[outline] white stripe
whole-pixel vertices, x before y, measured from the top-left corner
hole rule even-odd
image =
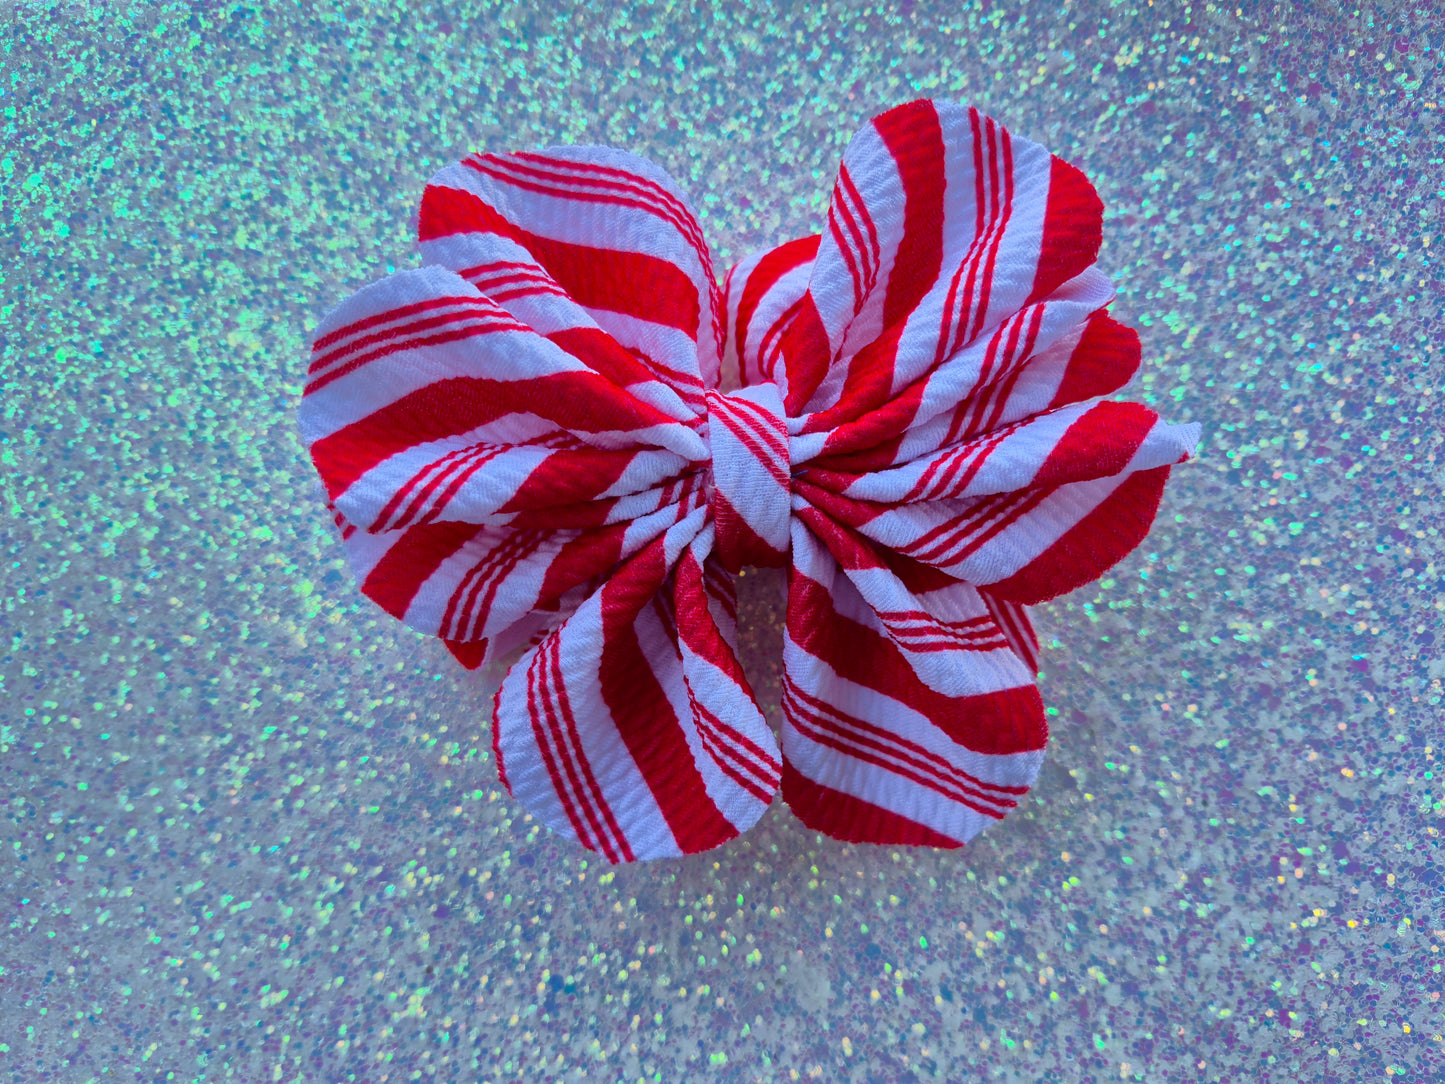
[[[423,338],[460,329],[469,326],[479,326],[480,331],[499,322],[504,325],[515,323],[509,314],[499,312],[482,298],[442,305],[418,312],[403,314],[359,328],[330,343],[319,352],[313,349],[312,364],[315,368],[308,368],[307,381],[311,383],[320,380],[333,370],[379,349],[389,349],[411,338]],[[362,317],[358,324],[371,318]],[[384,310],[373,315],[384,315]]]
[[[849,714],[862,719],[942,758],[986,787],[1031,786],[1044,755],[1043,749],[1011,754],[991,754],[974,751],[956,742],[924,715],[891,697],[843,678],[824,662],[801,648],[788,636],[784,638],[785,669],[800,688],[827,703],[845,705]],[[785,739],[784,753],[790,756]]]
[[[906,644],[899,643],[900,650],[922,683],[947,696],[980,696],[1031,684],[1034,680],[1001,637],[988,648],[960,648],[923,652],[908,650]],[[889,632],[877,613],[881,610],[923,609],[924,605],[911,594],[891,570],[885,569],[842,570],[844,575],[833,581],[831,592],[837,612],[886,636]],[[961,583],[946,591],[929,592],[928,603],[946,620],[964,620],[976,616],[987,616],[986,607],[971,584]]]
[[[811,736],[810,731],[821,731],[822,735],[846,746],[846,751],[834,749],[834,756],[852,756],[865,763],[869,758],[884,761],[883,765],[869,764],[860,771],[892,770],[897,774],[912,773],[938,786],[945,800],[970,802],[1002,817],[1017,805],[1017,796],[968,777],[945,756],[942,763],[916,748],[910,748],[874,723],[851,714],[821,700],[815,704],[787,689],[784,693],[784,709],[787,720],[805,739],[825,743]],[[909,780],[908,784],[926,787],[925,783]]]

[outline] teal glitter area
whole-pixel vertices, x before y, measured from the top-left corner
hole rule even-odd
[[[0,498],[0,790],[10,821],[3,862],[11,937],[0,965],[0,1072],[28,1080],[644,1080],[1428,1079],[1445,1054],[1441,748],[1441,344],[1442,85],[1438,18],[1401,4],[1349,15],[1318,4],[1279,5],[1266,17],[1226,3],[991,5],[902,1],[812,4],[11,4],[0,22]],[[311,327],[340,299],[395,268],[417,265],[412,219],[426,179],[461,154],[583,142],[618,145],[663,165],[690,193],[719,264],[818,228],[841,149],[862,122],[920,95],[971,103],[1086,170],[1107,206],[1101,267],[1119,283],[1115,315],[1140,329],[1145,359],[1128,397],[1205,428],[1200,461],[1175,473],[1151,538],[1100,582],[1035,611],[1053,739],[1031,804],[959,853],[845,846],[804,830],[780,802],[745,839],[684,861],[611,869],[536,825],[498,786],[488,730],[490,684],[362,599],[347,573],[294,426]],[[776,720],[779,613],[767,575],[742,579],[743,660]]]

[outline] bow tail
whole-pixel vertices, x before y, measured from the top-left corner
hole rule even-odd
[[[779,757],[719,621],[728,598],[706,566],[713,535],[701,508],[625,561],[567,620],[528,651],[504,678],[496,699],[493,738],[501,776],[510,793],[548,826],[617,863],[677,856],[714,848],[746,830],[760,817],[777,786]]]
[[[713,530],[710,526],[683,554],[674,572],[671,611],[674,621],[683,678],[691,708],[693,729],[708,759],[701,767],[711,795],[740,832],[758,821],[780,785],[781,755],[736,655],[736,593],[733,579],[711,551]]]
[[[1015,808],[1038,774],[1047,737],[1042,702],[1031,671],[976,590],[922,568],[909,584],[865,540],[811,508],[795,506],[784,662],[783,796],[796,815],[810,827],[847,841],[957,847]]]

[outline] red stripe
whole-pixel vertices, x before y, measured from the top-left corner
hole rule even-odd
[[[515,152],[506,156],[480,155],[463,160],[462,165],[518,189],[571,202],[598,203],[644,211],[665,221],[677,231],[696,257],[709,292],[710,308],[714,316],[714,334],[721,349],[716,316],[719,310],[720,296],[708,248],[697,223],[690,211],[664,188],[635,174],[590,163],[578,163],[525,152]],[[546,168],[528,168],[519,164],[528,160]],[[609,179],[582,176],[586,173],[601,174]],[[588,186],[599,191],[587,191],[568,186]],[[537,178],[535,182],[523,181],[526,176]]]
[[[549,635],[538,647],[539,679],[553,713],[549,717],[575,799],[579,802],[585,814],[595,842],[593,849],[600,850],[614,864],[619,861],[619,852],[630,862],[632,856],[625,837],[614,822],[590,768],[570,709],[558,653],[560,635]]]
[[[744,368],[748,332],[757,309],[763,298],[784,275],[801,265],[815,259],[821,235],[811,235],[787,242],[773,249],[761,258],[747,279],[737,309],[735,331],[740,368]],[[746,372],[739,374],[745,379]]]
[[[463,615],[464,625],[451,631],[458,639],[476,635],[483,630],[501,586],[520,564],[538,551],[546,536],[536,532],[515,532],[512,540],[493,551],[496,557],[486,566],[478,569],[468,590],[459,585],[449,602],[447,616],[442,626],[443,631],[448,631],[450,622],[457,620],[457,613]],[[478,596],[485,588],[485,593],[478,603]]]
[[[944,304],[939,315],[939,327],[933,361],[929,369],[930,373],[938,368],[951,355],[956,346],[950,340],[956,336],[958,327],[961,323],[960,316],[956,311],[960,303],[959,286],[966,266],[978,243],[978,237],[976,234],[970,241],[970,245],[964,256],[950,277],[949,284]]]
[[[621,853],[621,860],[631,862],[635,857],[628,840],[616,821],[604,794],[596,779],[584,750],[564,680],[560,655],[560,632],[549,637],[539,650],[539,655],[550,654],[549,667],[570,746],[575,756],[586,787],[585,795],[595,806],[606,826],[607,834],[601,837],[608,859],[614,863],[618,861],[617,852]]]
[[[940,446],[947,446],[957,440],[959,432],[965,427],[964,419],[976,410],[976,394],[986,381],[996,358],[1000,339],[1004,336],[1015,321],[1009,320],[999,327],[991,337],[985,349],[985,354],[973,386],[962,396],[953,411],[949,426]]]
[[[1103,204],[1092,185],[1081,171],[1056,156],[1051,156],[1050,179],[1040,251],[1033,284],[1026,304],[1047,296],[1064,283],[1096,262],[1102,239]]]
[[[497,514],[505,514],[526,509],[591,502],[617,483],[637,455],[634,451],[594,449],[583,452],[556,451],[534,467],[509,499],[497,509]]]
[[[507,514],[511,517],[505,521],[510,526],[543,529],[554,533],[569,530],[585,530],[607,526],[615,522],[614,512],[623,498],[609,497],[567,505],[523,509]],[[646,494],[655,495],[657,491],[655,487]]]
[[[905,432],[915,419],[929,379],[925,376],[916,381],[880,407],[854,420],[847,421],[831,432],[825,441],[825,452],[814,459],[812,463],[840,470],[861,473],[894,465]]]
[[[745,416],[752,415],[750,426],[768,445],[774,457],[784,468],[782,482],[786,484],[787,475],[786,470],[790,460],[789,439],[785,419],[775,415],[761,405],[749,399],[740,397],[727,397],[729,406],[733,413],[747,420]]]
[[[654,378],[666,382],[686,404],[700,411],[705,390],[700,377],[678,369],[648,355],[634,345],[629,345],[624,348],[652,373]]]
[[[819,432],[832,430],[827,443],[828,453],[837,456],[860,448],[856,459],[829,461],[831,467],[862,472],[892,465],[896,447],[875,447],[886,437],[902,434],[915,417],[934,369],[892,398],[892,369],[887,384],[868,398],[868,408],[877,408],[876,413],[865,418],[850,418],[840,409],[846,403],[853,405],[847,386],[837,408],[811,416],[804,432]],[[961,397],[953,425],[942,444],[950,444],[956,438],[963,418],[983,408],[987,400],[978,399],[977,394],[987,381],[1000,340],[1008,334],[1012,345],[1017,344],[1017,330],[1027,317],[1021,311],[1012,324],[1001,327],[990,341],[978,379],[968,394]],[[952,310],[958,278],[988,231],[984,231],[984,203],[979,202],[977,232],[949,287],[949,301],[945,308],[945,319]],[[1023,357],[1031,351],[1042,319],[1041,307],[1028,316],[1033,318]],[[896,351],[896,343],[884,344],[884,337],[860,351],[860,356],[885,345]],[[935,368],[950,356],[940,344],[935,356]],[[981,189],[983,174],[978,168],[975,172]],[[854,371],[850,369],[847,379],[854,380]],[[1005,352],[1012,361],[1014,350]]]
[[[888,632],[908,650],[914,652],[959,651],[973,651],[984,652],[1007,646],[1007,639],[1000,630],[994,627],[991,618],[974,619],[987,623],[989,627],[971,630],[960,627],[965,623],[945,622],[923,612],[895,612],[875,611]]]
[[[904,198],[904,222],[902,236],[889,269],[883,311],[883,333],[855,353],[849,364],[838,402],[810,418],[803,432],[826,432],[889,400],[896,375],[897,350],[909,316],[936,282],[942,265],[942,227],[944,219],[945,151],[938,117],[930,101],[918,101],[898,107],[873,120],[874,126],[898,169]],[[868,213],[860,197],[859,208]],[[861,298],[855,305],[855,313],[862,303]]]
[[[1020,347],[1015,339],[1011,344],[1008,357],[1001,372],[1007,373],[1006,378],[999,381],[993,407],[983,425],[985,430],[994,428],[998,426],[1012,389],[1024,367],[1033,356],[1046,306],[1037,304],[1028,315],[1028,328]]]
[[[486,331],[494,324],[502,327],[521,326],[510,314],[499,308],[486,297],[467,299],[467,304],[452,304],[446,312],[416,317],[403,321],[385,321],[390,325],[379,331],[353,339],[324,352],[315,349],[308,370],[307,388],[319,388],[374,360],[408,348],[408,340],[415,338],[430,342],[421,333],[448,327]],[[372,353],[371,349],[387,343],[391,348]],[[355,358],[350,364],[339,365],[346,358]],[[356,354],[366,355],[355,359]]]
[[[645,211],[671,225],[694,252],[710,279],[711,275],[710,257],[696,221],[686,207],[664,188],[633,173],[591,163],[571,161],[528,152],[514,152],[504,155],[474,155],[462,161],[462,165],[511,187],[570,202],[597,203]]]
[[[693,699],[695,726],[700,742],[718,769],[749,793],[762,802],[769,803],[777,781],[762,779],[758,768],[721,741],[714,727],[720,720],[701,703]]]
[[[722,637],[708,608],[704,577],[694,555],[689,552],[679,562],[675,574],[673,595],[677,626],[680,638],[694,655],[720,669],[737,688],[740,696],[753,701],[753,691],[732,649]],[[754,768],[758,775],[765,780],[776,774],[777,764],[770,755],[735,728],[709,712],[710,722],[720,733],[755,761]]]
[[[982,118],[976,109],[970,108],[970,121],[973,140],[973,157],[975,196],[975,230],[967,258],[967,275],[962,296],[964,300],[955,340],[951,345],[950,352],[957,350],[969,336],[969,329],[976,302],[980,255],[984,250],[994,220],[988,209],[989,194],[993,191],[989,186],[984,150]]]
[[[714,740],[702,726],[697,725],[697,734],[704,751],[716,768],[742,789],[758,800],[766,803],[770,802],[772,794],[739,770],[726,758]]]
[[[508,532],[503,539],[484,553],[478,561],[463,574],[450,596],[439,626],[440,634],[456,639],[467,640],[483,627],[471,621],[458,625],[458,613],[467,614],[471,605],[475,602],[476,592],[489,584],[495,584],[497,568],[504,566],[503,577],[515,568],[517,562],[536,550],[540,538],[531,532]],[[496,592],[493,586],[490,597]]]
[[[1021,330],[1031,314],[1035,326],[1042,316],[1042,305],[1031,312],[1024,310],[1003,321],[990,342],[979,376],[956,410],[944,443],[951,443],[965,433],[985,432],[991,427],[981,423],[990,400],[984,392],[1003,374],[1009,372],[1018,354]],[[1001,353],[997,350],[1000,340],[1006,340]],[[1025,352],[1032,342],[1031,334]]]
[[[809,416],[802,432],[806,433],[827,432],[855,419],[867,411],[885,404],[891,397],[896,365],[897,348],[907,326],[903,323],[897,323],[887,328],[874,340],[857,352],[850,361],[839,400],[832,406]]]
[[[716,530],[716,553],[724,568],[736,575],[746,566],[767,567],[787,567],[787,552],[775,547],[760,536],[719,490],[715,488],[710,497],[710,510]]]
[[[420,336],[414,334],[416,325],[408,325],[376,338],[387,344],[327,369],[310,378],[303,389],[303,397],[311,396],[335,381],[373,362],[400,352],[438,346],[471,338],[480,338],[497,333],[518,332],[530,333],[530,329],[519,323],[503,310],[493,312],[467,315],[461,324],[452,316],[428,322],[427,327],[451,326],[451,330]]]
[[[485,639],[474,641],[457,641],[443,638],[444,645],[457,661],[467,670],[473,671],[479,668],[486,660],[489,645],[489,641]]]
[[[978,112],[974,109],[969,109],[970,123],[973,139],[973,152],[975,211],[974,229],[967,249],[950,279],[947,302],[941,313],[939,340],[935,355],[935,367],[959,349],[969,323],[978,258],[987,240],[986,217],[986,199]],[[959,286],[965,279],[966,272],[967,278],[965,287],[960,291]]]
[[[998,624],[1005,632],[1015,653],[1028,665],[1031,672],[1038,673],[1038,640],[1023,606],[997,597],[987,591],[979,590],[980,595]]]
[[[1114,320],[1105,312],[1101,310],[1091,316],[1067,363],[1061,381],[1047,409],[1083,401],[1112,393],[1127,384],[1139,367],[1141,356],[1140,340],[1136,331]]]
[[[526,249],[569,296],[581,306],[620,313],[680,330],[696,340],[700,323],[700,304],[695,283],[672,262],[642,253],[562,242],[530,233],[507,221],[502,215],[474,194],[446,187],[428,186],[424,193],[419,220],[419,240],[424,242],[455,234],[472,232],[493,233],[509,239]],[[516,185],[534,191],[536,186]]]
[[[970,799],[962,792],[951,787],[947,783],[909,766],[905,758],[890,759],[891,753],[881,753],[872,749],[876,744],[850,734],[841,738],[836,731],[831,733],[820,716],[806,712],[791,700],[785,700],[785,716],[801,737],[854,761],[888,772],[950,801],[996,820],[1002,819],[1006,812]]]
[[[372,531],[401,529],[411,524],[416,518],[417,512],[447,477],[465,468],[468,462],[478,459],[485,461],[501,453],[501,447],[496,445],[476,445],[447,453],[440,459],[425,464],[395,491],[373,520]],[[422,522],[433,522],[443,503],[439,502]],[[396,518],[396,512],[404,502],[407,506],[402,516]]]
[[[938,279],[942,262],[942,231],[945,218],[946,152],[939,118],[932,101],[919,100],[893,108],[874,119],[872,124],[893,158],[898,170],[904,201],[904,232],[889,270],[883,316],[884,328],[906,319]]]
[[[602,696],[624,742],[683,853],[695,853],[718,845],[738,834],[709,797],[682,728],[639,640],[634,623],[666,576],[662,538],[641,551],[604,585],[602,605],[603,642],[598,675]]]
[[[1008,578],[984,586],[998,597],[1031,606],[1064,594],[1099,577],[1145,540],[1155,516],[1171,467],[1165,466],[1133,473],[1101,503],[1045,551]]]
[[[1036,503],[1026,491],[1010,491],[971,500],[965,511],[955,516],[940,519],[934,526],[908,543],[906,547],[916,560],[925,560],[911,551],[927,549],[930,555],[946,554],[952,546],[956,545],[971,533],[985,530],[990,524],[1002,519],[1011,522],[1010,511],[1022,503],[1031,508]]]
[[[887,567],[881,556],[885,549],[873,545],[870,541],[855,531],[829,517],[825,511],[810,502],[809,506],[797,509],[795,513],[824,545],[842,569],[849,571],[878,570]]]
[[[850,527],[861,527],[893,509],[895,505],[872,502],[841,496],[810,480],[815,474],[830,485],[832,481],[827,472],[810,470],[802,476],[796,477],[793,482],[793,490],[818,511]]]
[[[1052,487],[1067,483],[1120,474],[1125,470],[1158,419],[1158,414],[1140,403],[1105,401],[1097,404],[1079,417],[1061,436],[1029,484],[1033,487]]]
[[[787,381],[786,414],[798,417],[823,380],[832,359],[832,347],[810,289],[804,294],[796,316],[781,337],[780,349],[786,366]]]
[[[1020,312],[1000,326],[990,343],[984,369],[974,387],[955,410],[945,444],[958,440],[967,440],[997,429],[1011,391],[1026,363],[1030,360],[1041,324],[1045,306],[1039,305]],[[994,348],[1006,332],[1008,343],[995,371],[986,376],[993,368]],[[1020,331],[1026,322],[1029,327],[1020,344]]]
[[[1017,795],[1028,792],[1026,787],[1000,787],[984,783],[924,747],[840,710],[822,698],[809,694],[785,675],[784,682],[784,710],[795,728],[801,719],[817,728],[813,733],[803,733],[811,740],[857,759],[886,769],[988,816],[1001,819],[1003,811],[1017,806],[1016,799],[987,790],[1003,791]]]
[[[489,287],[483,291],[486,297],[501,305],[529,297],[552,296],[571,301],[561,288],[554,285],[528,284],[505,289]]]
[[[512,168],[521,168],[515,163],[526,162],[549,167],[553,176],[581,184],[591,184],[631,193],[640,193],[643,199],[650,198],[655,202],[648,209],[662,217],[677,229],[697,256],[707,278],[716,291],[710,253],[700,226],[687,206],[665,187],[634,173],[596,163],[554,158],[539,153],[519,151],[514,152],[502,159],[497,156],[477,156],[476,161],[485,159],[495,164],[500,162]],[[600,179],[587,178],[585,174],[591,174]]]
[[[828,222],[829,227],[835,246],[851,277],[853,289],[853,314],[858,313],[866,295],[864,280],[865,269],[860,265],[859,256],[862,246],[861,229],[855,221],[840,187],[835,186]],[[846,175],[846,167],[840,167],[839,186]]]
[[[744,735],[717,716],[708,712],[709,726],[715,737],[725,742],[738,762],[747,765],[757,779],[772,788],[776,788],[779,765],[777,761]]]
[[[926,846],[953,849],[961,847],[961,842],[869,802],[819,784],[801,774],[785,759],[783,767],[782,792],[789,807],[804,825],[844,841],[890,845]]]
[[[620,523],[584,533],[563,543],[547,567],[539,593],[538,606],[552,606],[568,591],[612,569],[619,560],[628,523]]]
[[[888,567],[908,591],[916,597],[921,597],[934,591],[944,590],[955,586],[962,581],[926,564],[917,561],[894,550],[878,547],[878,552]]]
[[[1052,491],[1031,489],[998,495],[1005,499],[989,503],[987,510],[991,517],[986,519],[979,508],[971,509],[969,513],[940,524],[917,541],[902,547],[905,553],[917,560],[936,565],[954,565],[978,552],[982,547],[1039,505]],[[933,541],[942,531],[951,531],[939,541]],[[925,549],[929,540],[934,543]]]
[[[512,414],[536,415],[567,429],[583,432],[620,431],[677,423],[591,372],[560,372],[511,382],[474,377],[454,377],[437,381],[409,393],[311,445],[311,455],[332,500],[347,490],[357,479],[391,456],[423,442],[440,440],[476,429]]]
[[[903,503],[910,503],[925,499],[938,500],[950,495],[961,494],[978,474],[989,457],[1009,434],[1010,430],[1001,430],[968,443],[954,446],[933,458],[919,479],[903,499]]]
[[[458,491],[481,470],[500,456],[511,450],[544,447],[552,442],[552,434],[522,440],[514,445],[480,444],[450,452],[441,459],[423,467],[391,499],[375,521],[378,526],[385,525],[385,529],[395,529],[411,522],[429,500],[432,507],[416,520],[425,523],[438,520]],[[396,508],[417,485],[423,485],[422,491],[409,502],[406,512],[398,519],[391,519]],[[552,450],[545,463],[556,457],[575,457],[592,466],[587,456],[568,449]],[[610,457],[629,456],[627,452],[606,452],[599,450],[599,460],[605,467]],[[452,478],[440,496],[432,500],[438,486],[442,485],[449,474]],[[423,483],[426,474],[438,470],[437,476]]]
[[[924,610],[901,610],[899,611],[876,611],[881,618],[897,622],[922,621],[945,628],[954,630],[962,634],[968,631],[989,624],[990,618],[984,615],[965,619],[944,620]]]
[[[1012,807],[1016,805],[1015,798],[1028,793],[1028,786],[992,783],[982,779],[927,748],[879,725],[845,713],[822,698],[807,692],[790,677],[784,675],[785,690],[794,698],[802,698],[814,712],[833,717],[830,722],[853,728],[881,743],[877,748],[894,755],[912,757],[909,762],[948,778],[952,783],[969,791],[973,796],[1000,806]]]
[[[1004,440],[1001,434],[990,434],[981,440],[947,448],[934,456],[917,482],[903,498],[903,503],[912,503],[923,500],[938,500],[950,495],[961,493],[976,476],[990,454]]]
[[[500,275],[510,275],[510,279],[534,279],[546,282],[551,281],[542,269],[530,261],[504,260],[493,260],[458,271],[462,276],[471,280],[478,278],[486,279]]]
[[[993,237],[981,283],[980,296],[976,310],[976,321],[971,335],[977,335],[983,326],[988,311],[997,255],[1011,215],[1013,188],[1013,171],[1011,138],[1007,130],[988,119],[986,123],[991,141],[997,138],[1000,150],[990,155],[990,171],[994,187],[996,200],[1001,198],[1002,205],[997,211],[997,224],[993,231]],[[998,184],[997,176],[1002,176],[1002,185]],[[1002,159],[999,163],[1000,151]]]
[[[334,524],[340,529],[343,541],[348,541],[355,533],[357,529],[354,525],[350,524],[340,513],[336,511],[335,506],[329,499],[326,503],[327,510],[331,512]]]
[[[979,548],[1043,501],[1052,490],[1020,490],[978,499],[964,513],[945,519],[896,551],[882,547],[846,530],[844,526],[859,528],[892,511],[895,506],[841,497],[806,483],[799,483],[795,489],[812,506],[797,513],[825,543],[845,568],[890,568],[902,579],[916,568],[916,576],[933,583],[926,590],[938,589],[954,579],[929,565],[952,565],[976,552]],[[942,576],[942,581],[927,580],[931,576]]]
[[[313,360],[309,371],[314,371],[320,364],[324,364],[330,359],[316,356],[333,344],[360,332],[382,324],[409,318],[444,307],[458,305],[476,307],[481,299],[474,296],[444,296],[432,298],[375,314],[341,327],[315,340],[312,345]]]
[[[493,707],[491,723],[492,741],[492,750],[497,766],[499,780],[508,794],[512,795],[512,789],[506,770],[500,744],[501,730],[500,713],[501,699],[499,695],[493,697]]]
[[[866,204],[853,182],[851,173],[847,170],[846,165],[840,164],[839,179],[838,183],[844,187],[846,198],[856,210],[857,223],[866,234],[866,238],[860,234],[858,242],[858,251],[866,269],[863,277],[863,297],[870,295],[876,286],[878,273],[881,265],[881,250],[876,227]],[[855,307],[855,315],[860,308]],[[860,297],[859,306],[863,303]]]
[[[400,524],[405,524],[414,518],[419,522],[434,522],[440,519],[457,493],[478,473],[503,453],[503,449],[493,446],[481,446],[469,450],[470,454],[445,467],[411,502]],[[438,495],[437,487],[442,485],[449,472],[454,475]],[[431,508],[417,516],[421,508],[429,502]]]
[[[987,431],[998,427],[1013,394],[1014,390],[1024,371],[1028,358],[1026,354],[1019,362],[1011,367],[1005,376],[989,389],[986,398],[988,403],[987,416],[977,432]],[[970,438],[978,433],[969,433]],[[1032,349],[1031,343],[1026,349]]]
[[[1044,748],[1047,736],[1040,695],[1034,686],[1028,685],[975,696],[950,696],[924,685],[899,647],[885,635],[838,613],[827,590],[807,576],[794,572],[789,593],[786,632],[799,647],[826,663],[847,680],[893,697],[928,718],[954,741],[974,751],[987,754],[1008,754]]]
[[[732,576],[726,573],[716,555],[710,555],[704,566],[704,581],[708,596],[719,605],[732,622],[736,623],[737,613],[737,601]]]
[[[361,588],[363,594],[378,604],[387,614],[404,621],[407,609],[421,587],[446,561],[489,528],[474,524],[448,522],[410,528],[403,533],[369,572]]]
[[[649,383],[657,380],[656,373],[620,344],[610,335],[596,327],[574,327],[547,333],[546,338],[618,387],[625,388],[635,384]]]
[[[555,733],[555,715],[550,700],[546,695],[540,669],[546,662],[540,650],[526,669],[526,706],[535,744],[541,753],[551,784],[580,843],[592,851],[600,849],[591,832],[595,830],[595,824],[585,824],[571,795],[575,794],[575,780],[569,760],[560,768],[558,762],[562,751],[560,738],[556,752],[552,747],[552,740]],[[545,702],[539,711],[538,700]]]
[[[759,347],[758,364],[759,371],[767,380],[774,381],[778,361],[782,354],[782,344],[783,338],[801,310],[805,299],[801,297],[788,307],[766,331]]]
[[[786,462],[786,448],[779,448],[779,437],[771,424],[761,422],[752,414],[737,409],[734,401],[719,393],[710,393],[711,416],[721,422],[730,434],[756,459],[779,486],[787,487],[789,478],[788,472],[779,460]],[[725,406],[718,405],[718,401],[726,402]]]
[[[699,725],[705,725],[711,739],[727,752],[735,762],[745,768],[757,780],[770,787],[775,787],[777,783],[778,762],[765,751],[699,701],[695,701],[697,710],[702,713],[703,718]],[[744,684],[740,690],[751,701],[751,691]],[[761,720],[761,712],[757,711],[757,717]]]

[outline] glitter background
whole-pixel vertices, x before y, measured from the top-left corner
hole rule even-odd
[[[1442,24],[1425,7],[1282,5],[884,3],[486,5],[6,5],[0,13],[0,381],[0,558],[0,801],[4,806],[0,1069],[10,1080],[349,1081],[1037,1080],[1429,1079],[1444,1070],[1441,720],[1441,410]],[[1087,170],[1108,207],[1101,264],[1121,290],[1114,313],[1142,330],[1145,363],[1127,395],[1205,429],[1199,460],[1176,471],[1151,538],[1104,580],[1036,611],[1053,740],[1031,805],[958,853],[845,846],[806,832],[779,802],[743,840],[685,861],[613,869],[532,823],[500,790],[490,758],[485,682],[358,596],[321,507],[294,423],[310,328],[348,292],[416,259],[410,223],[426,178],[464,152],[602,141],[665,165],[696,203],[719,261],[817,229],[840,152],[854,129],[887,106],[928,94],[972,103]],[[745,581],[746,662],[776,720],[777,608],[757,576]]]

